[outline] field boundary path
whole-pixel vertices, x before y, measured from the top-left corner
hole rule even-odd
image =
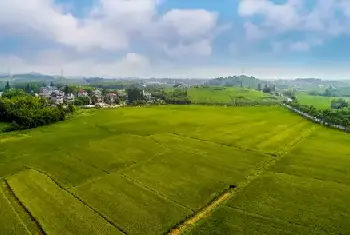
[[[167,233],[170,235],[178,235],[183,234],[187,231],[194,227],[197,223],[211,215],[212,212],[221,205],[225,203],[228,199],[232,198],[242,191],[252,182],[260,176],[264,172],[276,164],[276,162],[280,160],[288,153],[297,145],[313,133],[317,126],[313,126],[313,127],[302,133],[302,135],[291,143],[281,152],[274,157],[272,156],[266,160],[261,162],[245,179],[236,186],[231,186],[217,197],[215,198],[202,208],[186,220],[182,222],[176,226]]]
[[[47,234],[43,229],[42,225],[40,223],[32,214],[17,196],[11,187],[6,179],[4,179],[3,185],[4,183],[3,189],[6,189],[6,193],[3,192],[5,196],[9,202],[11,206],[20,220],[29,232],[29,233],[33,232],[31,231],[30,230],[25,222],[21,217],[15,207],[12,203],[8,196],[10,196],[13,198],[14,202],[18,204],[25,214],[27,216],[28,216],[31,222],[34,223],[35,228],[36,232],[36,235],[43,234],[41,235],[45,235]],[[10,195],[5,195],[8,194]]]
[[[28,169],[39,172],[47,177],[58,187],[62,190],[64,191],[77,200],[92,211],[99,216],[109,224],[114,227],[118,230],[123,234],[127,235],[127,232],[123,230],[120,226],[116,224],[100,212],[83,200],[70,191],[65,188],[59,183],[51,176],[45,172],[37,169],[32,168],[27,166],[27,170]],[[11,186],[9,185],[8,185],[9,187]]]

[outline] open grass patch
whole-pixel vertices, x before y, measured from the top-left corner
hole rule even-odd
[[[312,105],[317,108],[320,109],[330,109],[332,100],[341,98],[342,99],[346,100],[348,102],[350,101],[350,97],[332,97],[320,96],[316,95],[316,96],[311,95],[306,92],[298,92],[296,95],[297,98],[299,103],[303,105]]]
[[[125,134],[120,134],[87,143],[85,148],[77,148],[70,152],[71,156],[78,158],[87,163],[89,163],[106,172],[110,173],[138,163],[144,161],[157,155],[161,155],[167,151],[167,148],[158,144],[150,138],[135,135]]]
[[[186,232],[186,234],[197,235],[220,235],[235,234],[240,235],[253,234],[257,235],[264,234],[268,235],[275,234],[282,234],[289,235],[302,234],[306,235],[313,234],[327,234],[325,233],[317,233],[311,229],[281,221],[257,215],[253,213],[247,213],[243,211],[239,211],[229,207],[225,206],[221,206],[209,217],[200,222],[191,230]]]
[[[9,200],[8,200],[1,187],[0,188],[0,232],[1,234],[12,235],[30,235],[29,231],[20,219],[20,218],[12,206]]]
[[[303,177],[307,177],[337,182],[350,185],[350,173],[348,169],[350,168],[350,135],[335,130],[331,130],[322,127],[317,129],[310,137],[306,139],[284,157],[281,161],[277,163],[273,170],[277,172],[283,172]]]
[[[205,153],[200,154],[190,153],[183,151],[175,150],[146,162],[127,169],[122,173],[129,177],[161,193],[174,200],[195,210],[200,208],[220,193],[230,185],[235,185],[252,171],[259,162],[267,158],[267,156],[263,156],[257,153],[246,152],[231,148],[230,155],[211,154]],[[187,144],[192,142],[190,140]]]
[[[23,204],[30,212],[42,227],[43,230],[48,234],[56,235],[69,234],[122,234],[119,230],[87,206],[67,192],[58,186],[49,178],[43,174],[33,170],[28,170],[19,173],[8,178],[8,182],[12,190]]]
[[[251,213],[254,213],[263,216],[297,225],[301,225],[317,233],[338,234],[348,234],[350,231],[350,225],[348,222],[350,218],[350,204],[348,198],[350,191],[350,187],[345,185],[327,181],[323,181],[310,178],[304,178],[281,173],[268,173],[250,184],[246,189],[228,202],[228,206]]]
[[[236,101],[261,101],[269,99],[273,99],[273,95],[267,94],[251,89],[236,87],[201,87],[199,88],[191,88],[187,90],[188,96],[192,103],[232,103]]]
[[[85,184],[78,186],[70,190],[75,194],[97,210],[116,224],[129,234],[162,234],[166,232],[180,220],[188,216],[192,211],[171,201],[129,180],[117,173],[115,173],[90,183]]]

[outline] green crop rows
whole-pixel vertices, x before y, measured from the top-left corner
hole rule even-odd
[[[298,100],[300,104],[307,105],[312,105],[317,108],[320,109],[330,109],[332,100],[336,99],[340,99],[340,98],[345,100],[349,103],[350,99],[349,97],[334,97],[316,96],[310,95],[306,92],[298,92],[296,95]]]
[[[219,87],[211,86],[213,87],[196,88],[192,88],[188,89],[188,95],[191,102],[196,103],[227,103],[243,101],[257,101],[270,100],[274,100],[275,98],[269,94],[264,93],[250,89],[235,87]]]
[[[0,134],[0,224],[1,234],[158,234],[165,234],[202,210],[214,199],[231,186],[237,186],[239,191],[210,214],[185,232],[191,234],[349,234],[350,204],[347,199],[350,194],[350,135],[316,125],[278,106],[260,107],[193,106],[183,106],[139,107],[89,111],[78,117],[56,124],[22,132]]]

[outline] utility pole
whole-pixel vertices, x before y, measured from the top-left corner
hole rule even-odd
[[[61,69],[60,73],[61,81],[63,78],[63,72],[64,72],[62,68]]]

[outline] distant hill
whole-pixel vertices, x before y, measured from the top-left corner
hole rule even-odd
[[[30,73],[26,74],[16,74],[11,77],[17,82],[26,81],[54,81],[58,78],[57,77],[48,75],[46,75],[38,73]]]
[[[22,74],[15,74],[11,75],[7,74],[0,74],[0,81],[13,81],[17,82],[36,81],[54,81],[58,78],[56,76],[46,75],[38,73],[26,73]]]
[[[254,77],[250,77],[243,75],[239,76],[237,76],[221,77],[210,80],[205,84],[209,85],[228,86],[235,86],[248,88],[257,89],[259,82],[263,87],[263,85],[268,83],[268,82],[260,80]]]

